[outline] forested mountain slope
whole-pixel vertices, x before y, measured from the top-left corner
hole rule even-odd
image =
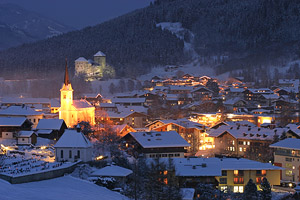
[[[80,56],[90,58],[99,50],[103,51],[107,56],[108,63],[116,69],[118,76],[130,76],[147,72],[152,67],[157,65],[178,64],[186,63],[191,61],[189,55],[184,54],[184,42],[192,39],[187,35],[183,39],[177,37],[169,31],[156,26],[159,22],[180,22],[183,28],[188,29],[194,36],[192,45],[199,56],[198,62],[207,63],[214,59],[214,66],[218,66],[218,72],[229,71],[233,69],[267,65],[278,62],[283,63],[288,60],[299,58],[300,20],[300,1],[288,0],[283,1],[277,0],[242,0],[238,1],[222,0],[156,0],[153,5],[133,12],[93,27],[88,27],[79,31],[75,31],[38,42],[21,46],[0,52],[0,66],[3,70],[3,76],[14,74],[24,77],[36,76],[43,77],[47,75],[63,71],[64,58],[68,57],[73,68],[73,61]]]

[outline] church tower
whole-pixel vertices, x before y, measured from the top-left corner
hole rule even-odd
[[[60,98],[61,106],[59,112],[59,118],[64,120],[68,127],[71,126],[72,122],[73,120],[74,122],[74,113],[72,113],[73,108],[72,103],[73,105],[73,90],[71,84],[69,80],[68,70],[67,59],[66,61],[65,72],[64,83],[60,91],[61,94]]]

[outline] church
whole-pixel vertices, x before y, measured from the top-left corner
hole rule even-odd
[[[68,127],[73,127],[79,123],[79,122],[84,121],[88,122],[92,125],[96,124],[95,123],[95,107],[90,104],[90,103],[83,99],[79,100],[73,100],[73,89],[69,79],[67,64],[66,62],[65,72],[64,83],[60,91],[61,94],[60,98],[61,106],[59,109],[59,119],[63,119]]]

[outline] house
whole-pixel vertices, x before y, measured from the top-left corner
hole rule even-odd
[[[29,121],[33,123],[33,127],[31,128],[36,128],[37,125],[39,121],[40,120],[44,118],[44,113],[38,112],[34,110],[33,109],[23,105],[24,106],[11,106],[5,109],[1,110],[0,111],[0,117],[26,117]]]
[[[242,98],[244,97],[244,93],[242,93],[246,90],[243,88],[230,87],[226,89],[225,90],[225,94],[226,98],[231,99],[229,98],[234,98],[238,97]]]
[[[31,108],[35,110],[36,111],[47,113],[50,113],[51,103],[51,99],[45,98],[28,98],[20,97],[16,98],[12,97],[6,97],[1,99],[1,107],[20,106],[26,106]]]
[[[195,88],[191,91],[193,98],[193,100],[196,101],[207,101],[211,100],[214,92],[207,88],[203,86],[200,86]]]
[[[97,93],[99,94],[84,94],[82,99],[84,99],[88,101],[88,102],[94,106],[99,106],[102,101],[103,98],[101,94]]]
[[[130,132],[122,138],[125,143],[125,148],[128,153],[133,155],[140,154],[144,154],[145,158],[176,157],[183,157],[186,152],[186,148],[187,148],[191,145],[186,141],[175,131],[170,131],[166,132]]]
[[[266,177],[271,185],[280,185],[280,173],[283,168],[275,166],[269,163],[263,163],[246,159],[226,158],[197,158],[194,157],[190,158],[172,158],[175,168],[176,175],[179,180],[179,186],[191,187],[195,187],[199,183],[212,184],[216,186],[219,190],[224,191],[231,191],[237,193],[243,193],[246,185],[251,178],[258,187],[259,188],[263,178]]]
[[[116,132],[118,136],[123,137],[130,132],[136,132],[136,130],[130,126],[126,124],[122,124],[124,125],[115,125],[112,127],[115,132]]]
[[[65,123],[63,119],[41,119],[38,124],[36,128],[38,136],[40,137],[52,139],[58,140],[62,135],[63,134],[65,129],[67,129],[67,125]]]
[[[245,152],[250,149],[255,150],[252,155],[257,154],[259,157],[259,149],[263,149],[267,148],[272,143],[275,133],[279,136],[285,131],[281,128],[271,129],[256,127],[238,126],[240,125],[232,126],[227,126],[223,125],[216,129],[211,129],[207,132],[208,136],[214,138],[215,152],[220,154],[234,156],[241,157],[245,156]]]
[[[245,108],[247,104],[247,102],[239,97],[237,97],[230,99],[225,99],[227,100],[223,102],[223,104],[225,107],[226,112],[227,112],[231,113],[236,111],[241,108]]]
[[[112,124],[119,125],[126,124],[134,128],[144,128],[147,123],[148,117],[149,116],[145,114],[140,112],[132,111],[124,111],[122,112],[107,112],[103,113],[102,112],[103,116],[98,116],[100,117],[100,121],[104,123],[107,121],[111,121],[114,123]]]
[[[61,106],[59,109],[59,119],[63,119],[68,127],[72,127],[79,123],[79,122],[84,121],[88,122],[92,125],[96,124],[95,123],[95,107],[93,106],[87,101],[83,99],[79,100],[73,100],[73,89],[69,79],[68,71],[67,67],[67,63],[66,62],[65,72],[64,83],[61,90],[60,89]]]
[[[31,130],[32,122],[31,122],[27,119],[24,117],[0,117],[0,137],[4,139],[12,139],[16,138],[16,133],[22,130],[26,130],[29,131]]]
[[[146,98],[113,98],[112,100],[112,104],[113,103],[117,105],[126,106],[144,106],[146,102]]]
[[[201,148],[204,148],[204,146],[208,146],[209,141],[207,140],[205,132],[205,126],[201,124],[194,122],[187,120],[189,119],[182,118],[184,119],[170,120],[157,120],[147,125],[146,127],[149,127],[150,132],[151,131],[175,131],[181,135],[191,146],[188,148],[188,152],[195,153]]]
[[[100,103],[99,108],[100,110],[109,111],[116,112],[118,110],[116,105],[113,103]]]
[[[64,133],[57,142],[54,146],[55,149],[56,161],[60,162],[62,161],[75,162],[78,160],[82,160],[83,162],[87,162],[92,160],[92,145],[89,140],[85,137],[83,133],[81,132],[79,127],[77,127],[77,130],[66,129]]]
[[[267,88],[261,88],[257,89],[250,88],[246,89],[243,93],[244,93],[244,99],[247,101],[259,101],[259,99],[261,96],[262,95],[266,95],[273,94],[275,93],[271,90]]]
[[[100,178],[109,178],[111,177],[115,179],[118,184],[117,185],[117,186],[122,187],[124,186],[127,180],[127,177],[131,175],[133,172],[132,170],[118,166],[114,165],[110,165],[103,168],[95,170],[97,171],[92,172],[89,179],[95,179],[93,180]]]
[[[283,170],[281,174],[281,179],[284,181],[300,182],[300,170],[299,172],[300,167],[300,139],[292,138],[288,138],[273,144],[269,146],[275,149],[274,156],[274,165],[285,168],[285,170]]]
[[[33,131],[19,131],[17,135],[17,145],[30,145],[34,144],[33,145],[37,143],[37,134]]]

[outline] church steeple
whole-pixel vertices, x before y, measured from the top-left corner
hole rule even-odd
[[[67,87],[68,84],[70,84],[68,72],[68,66],[67,57],[66,59],[65,72],[64,83]]]

